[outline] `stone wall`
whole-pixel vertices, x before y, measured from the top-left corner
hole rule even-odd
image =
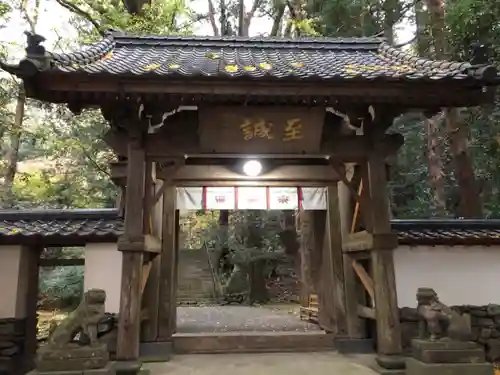
[[[21,367],[24,362],[25,330],[25,319],[16,319],[12,318],[10,319],[0,319],[0,375],[21,373]]]
[[[469,314],[471,319],[471,326],[472,340],[484,347],[486,354],[487,360],[494,362],[500,361],[500,305],[495,305],[492,304],[484,306],[473,306],[469,305],[459,306],[453,306],[452,308],[461,314]],[[402,340],[404,349],[408,351],[411,339],[418,335],[418,316],[415,308],[403,308],[399,310],[402,324]]]

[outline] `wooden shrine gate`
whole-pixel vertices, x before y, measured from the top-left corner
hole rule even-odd
[[[150,168],[154,168],[154,173],[142,171],[148,176],[153,175],[158,182],[155,189],[149,176],[149,186],[145,191],[145,219],[155,210],[155,203],[163,199],[161,265],[154,267],[154,261],[143,266],[141,271],[151,279],[146,284],[144,276],[140,283],[142,291],[147,284],[144,297],[144,307],[149,318],[144,323],[143,340],[170,341],[175,332],[176,318],[176,232],[175,209],[176,187],[203,186],[290,186],[327,187],[327,210],[315,215],[314,224],[306,219],[311,212],[305,211],[300,214],[300,229],[303,241],[302,248],[310,246],[307,242],[312,238],[320,252],[317,273],[317,289],[319,304],[319,322],[322,328],[338,337],[349,338],[367,337],[359,315],[360,308],[355,276],[345,264],[350,259],[343,252],[338,182],[346,181],[343,157],[347,163],[353,160],[352,156],[342,154],[332,159],[318,156],[314,154],[297,157],[292,153],[274,155],[271,159],[260,153],[262,163],[266,166],[263,175],[250,178],[237,171],[246,154],[236,152],[244,147],[237,143],[238,135],[233,133],[232,149],[221,155],[196,155],[192,157],[155,159],[149,162]],[[365,166],[370,168],[371,176],[383,175],[377,177],[380,190],[372,189],[370,199],[375,196],[385,209],[387,226],[377,230],[385,236],[375,234],[378,240],[372,250],[386,251],[389,256],[377,260],[381,269],[378,285],[385,285],[388,289],[379,291],[380,295],[393,294],[387,301],[393,306],[386,306],[379,319],[383,328],[382,332],[395,330],[391,337],[384,335],[384,340],[379,347],[385,349],[388,354],[396,354],[401,346],[395,294],[394,275],[391,251],[397,244],[390,232],[388,205],[385,192],[386,170],[385,158],[393,154],[403,142],[398,135],[381,137],[381,150],[373,157],[369,156]],[[131,186],[131,173],[137,174],[138,167],[131,167],[130,159],[113,165],[113,176],[127,184],[125,198],[125,212],[129,211],[127,204],[140,204],[135,195],[130,196]],[[162,131],[151,138],[153,150],[170,150],[171,146],[162,136]],[[115,145],[126,144],[127,140],[117,135],[108,135],[108,142]],[[368,115],[364,121],[374,128],[386,129]],[[221,109],[233,117],[239,112],[237,107]],[[246,151],[250,150],[242,130],[240,137]],[[371,135],[359,137],[360,142],[368,143]],[[223,132],[212,124],[215,134]],[[369,202],[363,207],[370,215]],[[127,245],[121,242],[119,246],[122,251]],[[149,311],[158,311],[158,315],[151,316]],[[378,223],[385,219],[381,215],[377,217]],[[219,144],[215,142],[207,147],[214,148]],[[371,317],[375,318],[375,311],[371,310]],[[244,113],[241,117],[248,118],[249,114]],[[379,297],[382,305],[386,299]],[[294,116],[301,116],[296,109]],[[152,295],[148,289],[156,289]],[[151,273],[156,267],[161,270]],[[363,152],[358,148],[361,159]],[[272,146],[279,149],[279,143]],[[303,120],[310,115],[304,114]],[[153,336],[147,337],[149,331]],[[257,154],[258,148],[252,154]],[[122,294],[122,301],[126,300]]]
[[[371,255],[372,249],[382,249],[391,250],[397,248],[397,235],[389,232],[384,232],[384,226],[378,225],[374,231],[374,223],[380,219],[385,220],[383,212],[389,215],[388,210],[378,211],[382,214],[376,216],[371,214],[370,205],[373,200],[372,191],[363,189],[369,186],[369,182],[363,182],[362,176],[369,181],[369,175],[367,171],[367,165],[357,165],[355,173],[345,174],[341,179],[348,193],[342,196],[348,202],[347,206],[353,210],[344,211],[341,220],[348,221],[339,227],[343,229],[339,236],[339,246],[342,250],[342,270],[341,282],[344,286],[345,300],[344,310],[346,326],[345,327],[346,337],[362,339],[370,336],[369,325],[364,319],[377,322],[377,311],[375,307],[376,295],[384,294],[397,301],[396,291],[392,289],[384,290],[382,285],[374,283],[377,262],[373,262]],[[303,270],[304,279],[312,285],[303,289],[305,293],[301,301],[301,318],[315,322],[327,328],[327,323],[321,311],[323,306],[321,302],[322,295],[321,284],[311,276],[318,272],[317,265],[321,264],[321,260],[314,259],[316,255],[312,253],[304,255],[311,268]],[[322,221],[321,216],[314,212],[302,213],[309,216],[311,222]],[[379,209],[390,204],[383,197],[379,196]],[[380,234],[376,232],[377,228]]]
[[[54,103],[65,103],[75,114],[86,108],[99,108],[111,127],[105,139],[121,161],[125,161],[126,191],[124,202],[125,231],[118,245],[123,257],[117,359],[122,363],[138,362],[143,298],[148,308],[148,319],[141,333],[150,341],[167,342],[171,339],[175,318],[174,286],[176,263],[175,186],[273,186],[327,186],[329,199],[318,287],[321,323],[339,337],[355,338],[360,336],[360,315],[375,316],[377,329],[377,350],[382,357],[401,354],[401,336],[396,293],[392,250],[397,244],[390,227],[387,188],[386,158],[395,154],[403,142],[402,135],[385,133],[397,115],[410,111],[420,111],[429,116],[447,107],[464,107],[494,102],[494,87],[498,84],[496,68],[487,64],[484,46],[474,49],[471,63],[434,61],[418,58],[391,46],[380,38],[291,40],[287,39],[198,37],[140,37],[109,31],[102,40],[82,51],[65,54],[48,53],[42,45],[43,37],[29,34],[25,58],[17,64],[0,63],[0,67],[23,80],[27,97]],[[337,184],[339,180],[345,183],[359,202],[366,233],[341,236]],[[370,250],[364,254],[371,261],[374,307],[363,305],[357,294],[355,269],[362,270],[351,260],[360,249]],[[246,154],[265,159],[267,167],[258,178],[241,175],[238,163]],[[360,195],[345,175],[345,163],[357,163],[362,169],[364,188]],[[305,214],[301,216],[302,230],[312,223]],[[150,215],[162,218],[150,223]]]

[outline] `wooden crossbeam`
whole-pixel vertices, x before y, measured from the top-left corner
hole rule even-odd
[[[39,266],[42,267],[49,267],[70,266],[83,266],[85,263],[85,259],[80,258],[78,259],[40,259],[39,262]]]
[[[375,310],[374,308],[366,307],[368,306],[358,305],[357,309],[358,315],[360,317],[374,320],[376,319]]]

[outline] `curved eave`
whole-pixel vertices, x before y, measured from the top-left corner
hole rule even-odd
[[[36,74],[36,78],[47,77],[55,77],[80,79],[90,82],[94,81],[98,82],[103,79],[112,79],[136,81],[142,80],[146,83],[151,81],[178,82],[194,81],[198,82],[231,83],[248,83],[257,82],[289,85],[292,84],[296,85],[313,83],[327,85],[339,83],[384,83],[435,84],[447,83],[464,84],[468,86],[488,86],[500,84],[500,78],[495,67],[491,66],[479,67],[466,72],[452,72],[445,74],[426,75],[418,73],[413,73],[389,76],[381,75],[368,77],[361,74],[348,76],[339,74],[329,77],[314,76],[302,77],[298,75],[278,76],[269,75],[253,76],[245,74],[237,74],[223,73],[216,75],[192,74],[183,74],[179,72],[174,72],[167,74],[158,74],[153,71],[136,74],[129,72],[118,74],[107,72],[99,72],[91,73],[83,68],[69,71],[56,68],[46,71],[41,71]]]
[[[19,65],[10,64],[4,63],[4,62],[0,60],[0,69],[5,71],[6,72],[19,77],[20,78],[22,78],[22,72],[19,66]]]
[[[375,80],[368,80],[360,78],[329,80],[279,79],[250,79],[242,76],[235,79],[208,77],[160,77],[152,75],[134,76],[122,76],[106,74],[64,73],[51,71],[40,73],[25,82],[28,97],[56,103],[78,103],[79,108],[99,106],[103,100],[134,98],[140,97],[146,100],[158,100],[161,96],[185,102],[250,103],[266,103],[270,105],[287,103],[291,105],[330,105],[337,101],[398,104],[413,108],[474,106],[492,102],[494,90],[484,90],[485,84],[472,77],[460,80],[453,79],[443,80],[389,80],[382,77]]]

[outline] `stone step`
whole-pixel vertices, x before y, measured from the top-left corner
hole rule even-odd
[[[183,299],[177,299],[177,303],[180,304],[206,304],[204,305],[211,304],[216,304],[217,302],[217,300],[213,299],[209,299],[205,298],[205,299],[200,298],[198,299],[187,298]]]
[[[177,299],[212,299],[216,298],[212,295],[214,294],[205,293],[207,294],[191,293],[187,293],[183,294],[177,294]]]
[[[329,351],[334,350],[333,335],[321,331],[307,332],[257,332],[206,333],[189,334],[178,333],[173,336],[174,353],[183,354],[204,354],[227,353],[247,353],[270,352],[304,352]]]

